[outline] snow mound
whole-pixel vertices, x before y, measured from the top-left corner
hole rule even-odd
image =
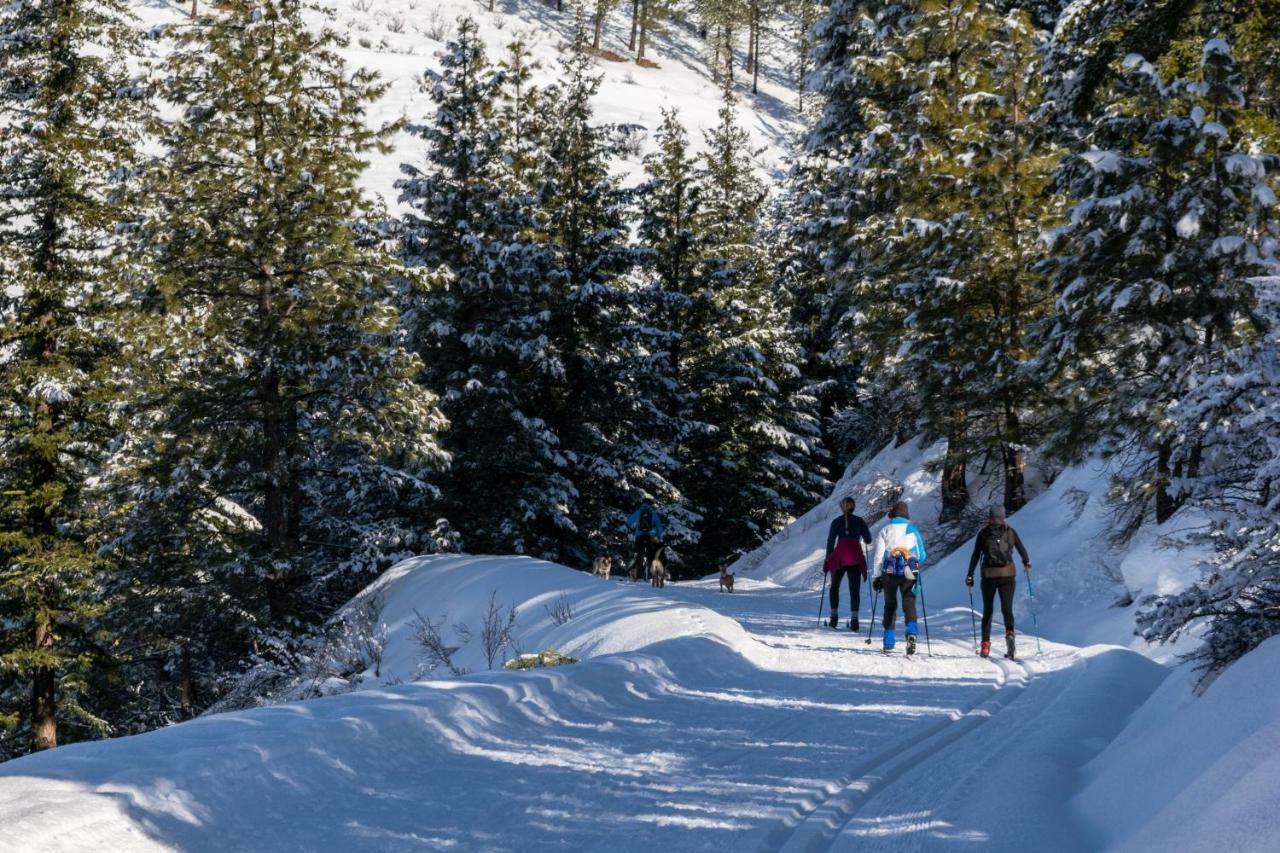
[[[1199,698],[1191,692],[1197,674],[1185,665],[1174,672],[1129,722],[1112,746],[1086,769],[1090,782],[1074,802],[1100,842],[1118,851],[1203,851],[1275,849],[1276,808],[1280,795],[1280,683],[1274,676],[1280,665],[1280,637],[1271,638],[1227,669]]]
[[[490,668],[480,633],[492,601],[503,619],[514,606],[516,613],[511,643],[501,651],[492,668],[499,669],[505,660],[551,648],[580,659],[637,651],[661,642],[694,636],[711,639],[740,652],[751,646],[739,623],[706,608],[677,601],[648,585],[615,578],[608,581],[556,564],[531,558],[440,555],[410,559],[392,567],[356,599],[375,598],[381,601],[381,623],[386,626],[386,642],[379,676],[367,671],[361,681],[364,686],[390,685],[448,673],[437,667],[433,671],[416,636],[423,618],[439,625],[446,645],[458,648],[452,658],[455,668],[477,673]]]

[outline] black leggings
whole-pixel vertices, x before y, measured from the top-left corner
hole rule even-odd
[[[1002,616],[1006,633],[1014,633],[1014,618],[1013,607],[1016,584],[1016,576],[1005,578],[982,578],[981,583],[981,590],[983,602],[982,631],[982,638],[985,642],[990,639],[994,600],[997,590],[1000,596]]]
[[[904,618],[908,628],[908,633],[913,633],[917,617],[915,586],[915,580],[908,580],[904,577],[891,575],[881,575],[881,582],[884,596],[883,625],[886,630],[895,628],[898,603],[897,596],[901,595]]]
[[[637,576],[649,581],[649,569],[660,547],[659,539],[651,535],[642,535],[635,540],[635,553],[632,563]]]
[[[847,575],[850,591],[850,608],[851,616],[856,616],[860,607],[860,597],[862,566],[837,567],[832,576],[832,583],[829,595],[831,613],[833,617],[838,614],[841,582]]]

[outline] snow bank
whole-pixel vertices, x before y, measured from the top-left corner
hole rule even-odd
[[[426,675],[443,676],[447,671],[423,669],[430,664],[415,636],[421,616],[440,625],[445,642],[458,648],[452,659],[457,668],[476,673],[489,668],[480,633],[492,600],[504,618],[510,608],[516,608],[516,622],[510,646],[502,650],[494,666],[500,668],[504,660],[549,648],[583,659],[640,650],[660,642],[696,636],[711,639],[740,652],[751,646],[739,623],[706,608],[677,601],[664,592],[614,577],[610,582],[554,563],[523,557],[487,557],[443,555],[406,560],[389,570],[359,596],[380,598],[387,635],[380,677],[366,672],[361,683],[367,687],[412,681]],[[562,625],[552,616],[558,607],[567,607],[574,616]],[[459,635],[458,626],[466,626],[471,639]]]
[[[1226,670],[1200,698],[1192,694],[1195,673],[1187,665],[1178,669],[1131,719],[1113,745],[1086,769],[1090,782],[1074,802],[1096,836],[1097,845],[1124,851],[1205,851],[1274,849],[1277,824],[1276,804],[1280,802],[1280,682],[1274,675],[1280,667],[1280,638],[1273,637]]]

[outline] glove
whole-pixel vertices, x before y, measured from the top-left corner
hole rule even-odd
[[[974,584],[974,578],[972,574],[968,574],[965,579],[965,583],[967,587],[972,587]]]
[[[878,592],[882,590],[882,581],[881,577],[877,576],[872,582],[873,589]]]
[[[1024,565],[1024,575],[1030,576],[1032,567],[1030,561]]]

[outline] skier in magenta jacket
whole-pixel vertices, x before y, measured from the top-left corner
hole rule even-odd
[[[852,497],[844,497],[839,504],[843,513],[832,522],[827,539],[824,571],[832,573],[832,581],[830,593],[830,628],[838,627],[839,590],[843,578],[848,577],[851,616],[849,628],[854,631],[859,631],[860,582],[867,579],[867,568],[863,544],[870,545],[872,540],[870,530],[864,519],[853,513],[856,503]]]

